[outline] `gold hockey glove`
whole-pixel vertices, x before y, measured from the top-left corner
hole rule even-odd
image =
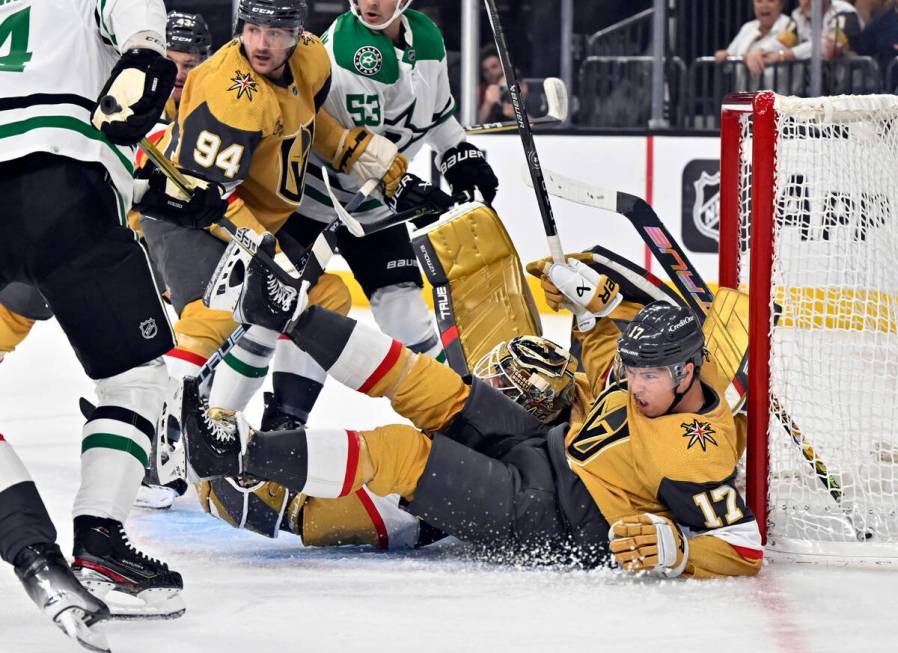
[[[610,549],[618,565],[626,571],[637,572],[653,572],[666,577],[672,578],[680,575],[685,568],[688,555],[688,543],[680,529],[675,523],[664,517],[650,513],[626,517],[614,523],[610,531]]]
[[[407,160],[399,153],[396,145],[386,138],[371,132],[363,127],[358,127],[344,132],[331,163],[337,171],[354,176],[362,184],[371,179],[381,180],[384,186],[384,196],[391,197],[396,190],[397,186],[407,167]]]

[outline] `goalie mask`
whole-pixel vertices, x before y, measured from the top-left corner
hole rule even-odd
[[[546,423],[550,422],[573,403],[575,396],[574,376],[578,365],[570,352],[550,340],[536,336],[518,336],[510,341],[500,343],[482,358],[474,367],[473,374],[515,401],[540,420]]]
[[[376,25],[368,22],[363,16],[358,4],[358,0],[350,0],[350,9],[353,15],[364,25],[368,28],[373,30],[380,31],[385,29],[390,25],[412,4],[412,0],[396,0],[396,7],[392,16],[384,22]]]

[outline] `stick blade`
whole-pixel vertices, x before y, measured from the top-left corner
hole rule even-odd
[[[618,192],[592,186],[576,179],[570,178],[553,171],[543,169],[543,175],[548,193],[553,196],[559,197],[579,204],[614,212],[618,211]],[[529,170],[526,166],[522,166],[521,175],[524,182],[528,187],[533,188],[533,183],[530,177]]]
[[[567,119],[569,110],[568,92],[566,85],[563,80],[555,77],[547,77],[543,83],[543,88],[547,101],[547,116],[554,118],[562,123]]]

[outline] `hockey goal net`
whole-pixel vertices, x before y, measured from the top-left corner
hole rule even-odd
[[[771,558],[898,565],[898,96],[850,96],[801,99],[767,93],[730,95],[722,110],[720,285],[748,289],[751,303],[750,320],[747,481],[748,502],[757,515]]]

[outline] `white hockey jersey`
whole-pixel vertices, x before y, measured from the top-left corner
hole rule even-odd
[[[422,13],[408,9],[402,16],[406,49],[399,49],[384,33],[366,28],[350,11],[338,17],[321,38],[332,60],[332,83],[324,108],[346,127],[362,126],[393,141],[410,161],[426,141],[440,154],[464,140],[464,131],[454,116],[455,103],[450,90],[443,38],[437,26]],[[329,222],[335,217],[321,177],[320,166],[325,163],[317,155],[312,158],[307,173],[305,197],[298,214]],[[337,198],[345,204],[359,188],[358,181],[347,175],[336,175],[330,168],[328,172]],[[362,217],[370,211],[387,211],[381,201],[372,198],[356,212]]]
[[[90,116],[101,90],[127,41],[138,32],[149,31],[161,36],[165,34],[166,15],[163,0],[0,0],[0,161],[14,160],[34,152],[47,152],[84,161],[100,162],[107,169],[120,197],[122,214],[131,206],[134,148],[114,146],[90,121]]]

